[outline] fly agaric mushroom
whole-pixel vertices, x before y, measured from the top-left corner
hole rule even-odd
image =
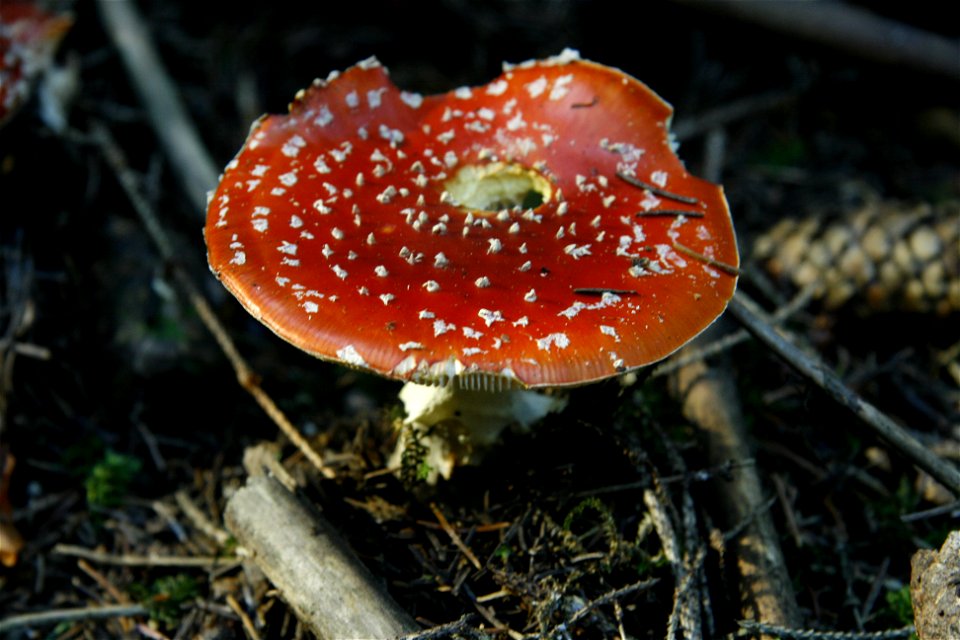
[[[510,66],[492,83],[430,97],[399,90],[374,58],[299,91],[287,114],[261,117],[211,197],[205,234],[212,271],[250,312],[284,339],[315,356],[409,382],[402,396],[418,422],[442,421],[456,412],[446,404],[419,397],[420,385],[433,385],[446,395],[579,385],[617,375],[666,357],[708,326],[724,309],[735,288],[738,252],[723,189],[689,174],[675,154],[667,131],[672,109],[641,82],[615,69],[584,60],[570,50],[553,58]],[[486,410],[502,404],[531,408],[533,415],[500,417],[493,422],[531,421],[551,407],[551,400],[492,400],[483,396],[472,404]],[[459,408],[460,422],[472,422]]]
[[[0,3],[0,126],[5,123],[28,96],[31,81],[49,62],[57,45],[72,23],[70,16],[50,14],[37,7],[35,3],[17,0],[5,0]]]

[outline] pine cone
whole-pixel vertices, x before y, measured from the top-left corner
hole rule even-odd
[[[833,220],[815,217],[783,220],[755,241],[754,258],[776,277],[790,281],[798,288],[814,285],[816,294],[828,310],[851,305],[859,312],[896,311],[934,312],[943,316],[960,310],[960,201],[951,201],[934,206],[927,203],[915,205],[873,199]]]

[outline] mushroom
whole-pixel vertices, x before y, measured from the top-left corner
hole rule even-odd
[[[72,19],[67,15],[58,15],[45,12],[34,3],[21,0],[5,0],[0,3],[0,127],[4,124],[27,98],[31,81],[49,62],[60,40],[72,24]]]
[[[509,66],[492,83],[428,97],[399,90],[373,57],[298,92],[286,115],[267,115],[255,123],[243,148],[229,164],[210,200],[205,234],[211,269],[247,310],[285,340],[316,356],[409,383],[401,394],[415,423],[443,423],[457,413],[461,426],[492,426],[484,436],[457,434],[442,456],[464,460],[509,421],[531,422],[559,404],[552,398],[518,391],[585,384],[624,373],[666,357],[708,326],[724,309],[735,288],[739,253],[722,188],[690,175],[676,156],[668,131],[672,108],[642,83],[616,69],[581,59],[568,49],[556,57]]]

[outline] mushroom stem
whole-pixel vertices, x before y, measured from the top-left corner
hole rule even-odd
[[[563,410],[567,398],[528,390],[516,389],[496,392],[463,388],[454,381],[444,386],[436,386],[408,383],[402,388],[399,395],[407,414],[404,424],[418,431],[420,443],[428,449],[424,461],[430,468],[428,482],[434,483],[440,475],[448,479],[456,465],[477,463],[485,451],[496,442],[504,428],[512,426],[525,430],[551,412]],[[398,466],[410,442],[410,436],[403,435],[391,460],[391,466]]]

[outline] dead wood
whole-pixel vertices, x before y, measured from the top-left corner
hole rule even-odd
[[[228,502],[225,514],[226,525],[305,625],[321,639],[348,638],[391,638],[416,631],[420,628],[389,596],[366,568],[356,558],[344,540],[325,520],[270,476],[251,477]]]
[[[122,604],[117,605],[56,609],[45,611],[16,615],[0,620],[0,633],[4,634],[18,629],[43,625],[53,625],[67,622],[83,620],[111,618],[146,615],[147,611],[144,606],[137,604]]]
[[[952,531],[939,551],[929,550],[918,550],[912,558],[911,593],[917,634],[921,639],[948,638],[960,638],[960,594],[957,583],[958,577],[958,558],[960,558],[960,531]]]
[[[960,495],[960,470],[936,455],[888,416],[847,387],[843,382],[826,364],[813,354],[806,353],[785,339],[764,317],[757,304],[739,290],[728,307],[733,315],[758,339],[805,376],[819,386],[838,402],[849,409],[880,437],[943,485],[955,495]]]
[[[147,28],[133,3],[104,0],[98,3],[103,22],[120,54],[132,82],[146,110],[152,126],[166,154],[170,159],[170,165],[187,194],[194,209],[200,214],[205,211],[207,192],[215,187],[219,174],[209,153],[201,141],[196,128],[181,101],[176,87],[165,70],[162,61],[154,48]]]
[[[720,510],[728,519],[722,523],[726,528],[733,528],[744,522],[749,522],[732,544],[741,580],[741,598],[744,615],[749,619],[787,626],[800,625],[800,617],[774,525],[766,510],[762,508],[765,502],[762,485],[753,464],[747,464],[753,457],[731,376],[721,374],[701,360],[684,366],[674,376],[675,393],[682,399],[684,415],[706,433],[708,439],[709,459],[712,466],[734,462],[736,468],[729,483],[718,483]],[[697,342],[708,338],[716,330],[711,330],[687,349],[698,350]]]
[[[902,66],[925,72],[942,75],[955,81],[960,80],[960,42],[880,16],[870,11],[841,2],[742,2],[734,0],[679,0],[685,3],[729,15],[741,20],[822,44],[881,63]]]

